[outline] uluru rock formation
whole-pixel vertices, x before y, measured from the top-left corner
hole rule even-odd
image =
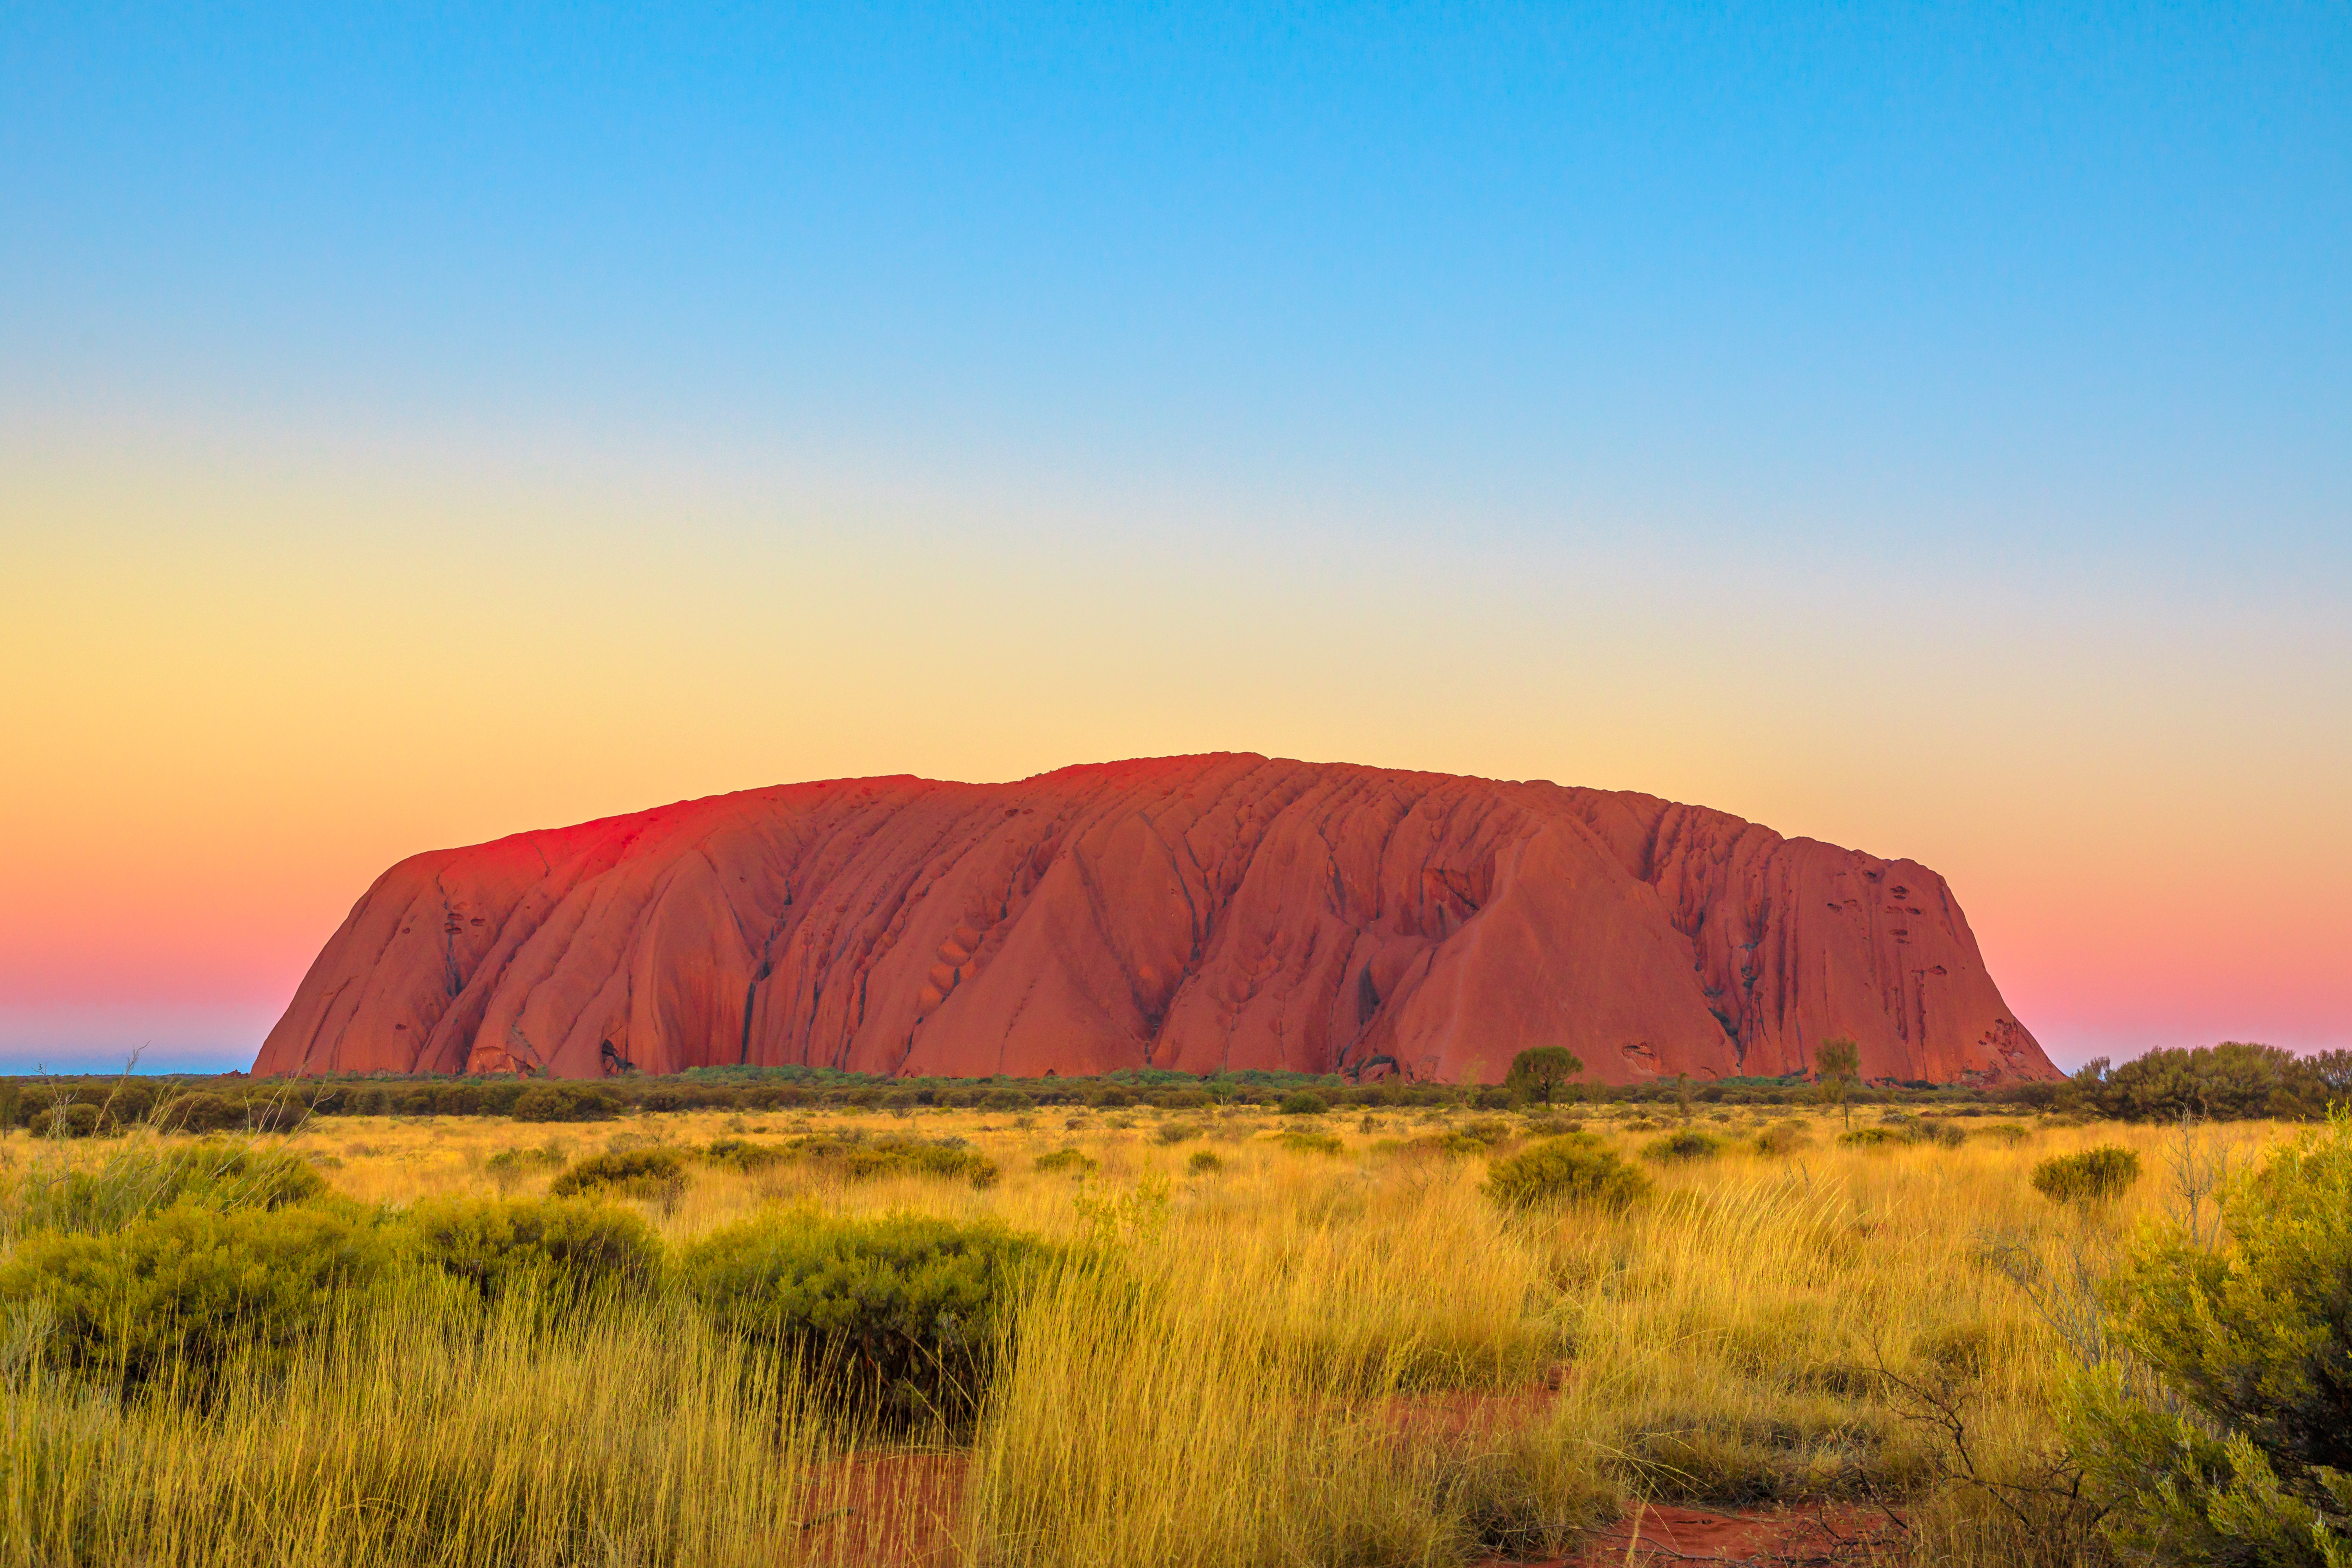
[[[1852,1036],[1870,1079],[1989,1081],[2058,1075],[2033,1038],[2011,1015],[1943,879],[1927,868],[1778,835],[1733,816],[1635,794],[1221,754],[1076,766],[1005,785],[875,777],[749,791],[406,858],[377,879],[320,953],[258,1055],[255,1072],[524,1072],[574,1077],[737,1063],[820,1065],[874,1074],[1034,1077],[1150,1067],[1201,1073],[1240,1068],[1494,1081],[1526,1047],[1566,1045],[1601,1082],[1800,1072],[1822,1038]]]

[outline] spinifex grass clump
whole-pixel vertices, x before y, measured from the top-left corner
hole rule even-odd
[[[14,1315],[30,1312],[46,1327],[41,1354],[51,1363],[127,1393],[156,1385],[204,1394],[234,1358],[277,1353],[384,1279],[394,1264],[394,1247],[374,1217],[339,1207],[249,1208],[223,1213],[182,1204],[100,1236],[38,1231],[20,1240],[0,1271],[0,1300]]]
[[[69,1157],[54,1143],[15,1183],[0,1205],[0,1233],[58,1232],[103,1233],[178,1204],[218,1211],[249,1208],[273,1209],[318,1198],[326,1191],[323,1180],[309,1163],[285,1152],[261,1149],[245,1141],[212,1140],[185,1143],[149,1137],[117,1145],[98,1155]]]
[[[2140,1162],[2137,1152],[2116,1145],[2104,1145],[2070,1155],[2054,1156],[2036,1163],[2031,1177],[2033,1187],[2053,1202],[2088,1205],[2110,1203],[2132,1186],[2140,1176]]]
[[[1043,1174],[1064,1173],[1084,1175],[1098,1168],[1097,1162],[1076,1148],[1063,1148],[1037,1157],[1034,1169]]]
[[[814,1134],[793,1139],[786,1147],[793,1158],[805,1161],[817,1170],[853,1183],[906,1176],[962,1182],[981,1190],[993,1186],[1001,1173],[995,1162],[963,1144],[961,1139],[936,1142],[898,1136],[849,1138]]]
[[[1621,1207],[1639,1200],[1650,1190],[1649,1179],[1590,1134],[1572,1133],[1541,1141],[1492,1165],[1484,1189],[1494,1201],[1508,1209],[1525,1211],[1562,1203],[1593,1204],[1603,1207]]]
[[[1684,1162],[1713,1159],[1722,1152],[1723,1144],[1717,1137],[1686,1128],[1652,1141],[1644,1145],[1641,1152],[1643,1159],[1658,1163]]]
[[[575,1304],[595,1296],[646,1292],[657,1281],[661,1266],[661,1246],[644,1219],[625,1208],[583,1201],[448,1199],[419,1205],[406,1215],[406,1229],[423,1262],[468,1284],[486,1299],[520,1291],[541,1292],[559,1304]]]
[[[610,1152],[581,1161],[560,1174],[550,1186],[551,1195],[562,1197],[595,1193],[646,1198],[675,1196],[688,1183],[685,1156],[675,1149],[655,1148]]]
[[[996,1225],[965,1226],[910,1215],[856,1222],[803,1211],[763,1216],[730,1226],[687,1247],[679,1258],[678,1273],[687,1292],[728,1331],[785,1354],[809,1379],[853,1407],[874,1410],[897,1419],[968,1421],[984,1388],[997,1342],[998,1323],[1024,1268],[1040,1254],[1039,1243]]]

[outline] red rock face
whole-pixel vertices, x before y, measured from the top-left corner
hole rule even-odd
[[[1492,1082],[1529,1046],[1565,1045],[1603,1082],[1801,1071],[1822,1038],[1852,1036],[1868,1078],[1993,1080],[2058,1076],[2031,1035],[2009,1014],[1943,878],[1914,862],[1880,859],[1646,795],[1225,754],[1080,766],[1001,786],[881,777],[751,791],[407,858],[378,879],[320,954],[257,1058],[256,1073],[520,1071],[572,1077],[735,1063],[820,1065],[874,1074],[1044,1077],[1152,1066],[1194,1073],[1249,1068]]]

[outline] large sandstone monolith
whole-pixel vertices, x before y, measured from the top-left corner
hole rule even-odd
[[[734,1063],[823,1065],[869,1073],[1044,1076],[1153,1066],[1195,1073],[1248,1068],[1494,1081],[1523,1047],[1563,1045],[1604,1082],[1800,1071],[1823,1037],[1853,1037],[1866,1077],[1948,1081],[2056,1077],[2037,1042],[2011,1015],[1942,877],[1921,866],[1780,836],[1734,816],[1641,795],[1221,754],[1076,766],[1013,784],[974,785],[892,776],[749,791],[404,859],[377,879],[320,955],[257,1057],[257,1073],[525,1071],[572,1077]]]

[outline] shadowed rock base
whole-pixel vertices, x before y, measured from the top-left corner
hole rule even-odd
[[[2058,1076],[2031,1035],[2010,1014],[1942,878],[1923,867],[1780,836],[1732,816],[1633,794],[1223,754],[1077,766],[1013,784],[975,785],[893,776],[746,791],[404,859],[376,880],[321,952],[257,1058],[256,1072],[524,1072],[574,1077],[736,1063],[824,1066],[876,1074],[1045,1077],[1153,1066],[1195,1073],[1246,1068],[1495,1081],[1524,1047],[1565,1045],[1603,1082],[1798,1072],[1823,1037],[1852,1036],[1867,1078],[1985,1081]]]

